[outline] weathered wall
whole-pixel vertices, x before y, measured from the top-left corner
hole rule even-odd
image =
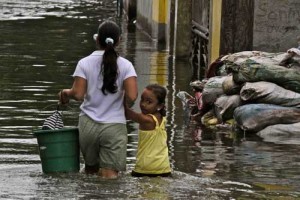
[[[253,46],[253,20],[254,4],[254,0],[223,0],[222,5],[222,17],[221,24],[222,22],[221,34],[221,43],[219,55],[224,55],[230,53],[238,52],[248,50],[252,50]]]
[[[136,0],[137,14],[137,26],[142,29],[159,45],[163,45],[170,50],[171,53],[175,53],[176,57],[188,60],[190,52],[191,46],[191,26],[191,10],[192,0],[146,0],[140,1]]]
[[[300,0],[208,0],[193,0],[193,5],[198,7],[193,7],[193,20],[198,23],[193,22],[193,32],[199,33],[193,41],[192,63],[196,74],[201,77],[201,70],[208,67],[205,63],[209,64],[215,61],[219,56],[242,51],[249,51],[253,50],[271,52],[284,52],[293,47],[297,47],[298,43],[297,39],[300,35]],[[205,51],[205,47],[202,51],[202,43],[204,37],[200,34],[207,21],[209,21],[209,42],[207,46],[208,51],[205,56],[201,56]],[[206,4],[210,2],[208,20],[206,20],[207,7]],[[209,61],[205,62],[207,57]]]
[[[207,30],[209,27],[209,19],[210,15],[209,11],[210,11],[209,7],[210,5],[210,1],[204,0],[192,0],[192,20],[196,22],[200,25],[206,28]]]
[[[166,43],[166,37],[167,25],[169,13],[168,4],[168,0],[145,0],[141,1],[137,1],[137,20],[138,26],[139,26],[147,32],[152,38],[152,39],[156,40],[161,43]]]
[[[192,1],[186,0],[177,0],[178,7],[177,8],[177,26],[175,32],[176,30],[176,58],[185,59],[189,59],[190,52],[191,46],[191,42],[192,36],[191,38],[192,12],[191,14],[192,6]]]
[[[249,50],[254,50],[270,52],[282,52],[292,47],[297,47],[297,37],[300,36],[300,0],[223,0],[222,7],[222,22],[220,38],[221,38],[219,55]],[[212,25],[217,21],[213,20]],[[213,34],[212,29],[209,34]]]
[[[258,50],[272,52],[286,51],[289,48],[297,46],[297,37],[300,36],[300,0],[255,0],[254,19],[253,46],[253,50]]]

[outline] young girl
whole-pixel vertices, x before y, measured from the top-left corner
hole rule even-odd
[[[125,105],[125,114],[127,118],[139,123],[139,134],[137,155],[137,159],[135,167],[132,172],[132,176],[140,177],[143,176],[149,176],[151,177],[162,176],[166,177],[171,175],[171,171],[168,154],[167,138],[167,134],[165,129],[166,119],[165,100],[167,92],[165,88],[157,84],[149,84],[144,90],[141,96],[140,104],[140,108],[142,113],[138,113],[130,109],[129,107]]]

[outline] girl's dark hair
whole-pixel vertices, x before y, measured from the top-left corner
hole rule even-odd
[[[116,93],[118,88],[116,82],[118,74],[118,69],[117,62],[118,54],[115,50],[114,48],[119,41],[120,36],[121,32],[119,27],[115,22],[108,20],[105,21],[99,25],[98,32],[98,42],[100,46],[100,48],[105,50],[103,57],[103,60],[101,64],[101,73],[103,77],[103,85],[101,89],[104,95],[105,94],[106,96],[106,90],[110,93]]]
[[[159,111],[162,116],[166,116],[166,109],[165,102],[167,91],[165,87],[161,86],[158,84],[150,84],[146,86],[146,89],[152,91],[155,95],[157,98],[159,104],[163,104],[164,105],[162,109],[159,110],[161,111]]]

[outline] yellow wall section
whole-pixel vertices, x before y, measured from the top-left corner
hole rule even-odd
[[[210,63],[214,62],[219,56],[220,52],[220,43],[221,25],[222,6],[222,0],[212,0],[212,17],[211,21],[212,27],[211,35],[212,33],[211,42],[211,50]]]
[[[167,24],[167,6],[168,0],[152,0],[152,18],[154,22],[160,23]]]

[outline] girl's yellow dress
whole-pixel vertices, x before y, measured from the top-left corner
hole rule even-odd
[[[138,173],[145,174],[153,174],[157,175],[161,174],[170,173],[171,169],[169,159],[167,141],[167,134],[165,128],[166,123],[166,119],[164,116],[160,125],[159,124],[157,118],[153,115],[150,114],[156,122],[156,126],[154,130],[144,131],[146,130],[139,130],[138,148],[136,157],[137,159],[135,167],[133,171]]]

